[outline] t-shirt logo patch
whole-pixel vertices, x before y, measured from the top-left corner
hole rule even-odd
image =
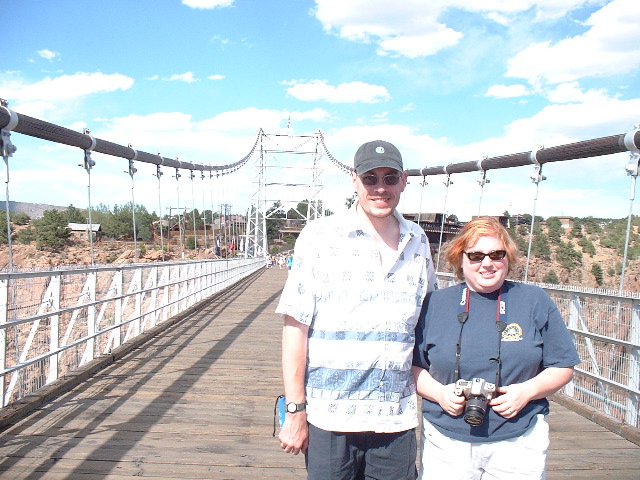
[[[509,341],[513,342],[522,340],[522,335],[523,331],[520,325],[516,323],[510,323],[502,333],[502,341]]]

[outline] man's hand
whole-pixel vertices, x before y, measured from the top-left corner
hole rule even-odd
[[[291,453],[295,455],[301,452],[306,453],[308,446],[308,426],[306,412],[302,411],[294,414],[287,413],[284,424],[280,432],[279,437],[281,447],[285,453]]]

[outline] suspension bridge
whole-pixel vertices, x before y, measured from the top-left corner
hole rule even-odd
[[[126,147],[13,112],[1,106],[2,153],[8,178],[9,158],[16,152],[10,135],[14,132],[82,149],[89,179],[93,168],[91,154],[95,151],[127,160],[133,181],[135,161],[181,172],[228,175],[252,163],[255,176],[242,255],[238,257],[114,265],[83,265],[44,271],[9,270],[0,274],[0,455],[0,474],[9,478],[118,478],[131,475],[164,478],[304,478],[303,459],[282,454],[273,436],[273,402],[281,389],[279,358],[280,321],[273,312],[288,270],[265,269],[267,207],[275,199],[287,201],[284,189],[299,190],[291,200],[306,198],[308,220],[323,215],[321,157],[328,158],[342,173],[350,170],[328,151],[322,133],[304,136],[270,136],[261,131],[249,154],[236,163],[221,165],[186,163]],[[637,479],[640,474],[640,300],[639,292],[609,291],[544,285],[563,314],[582,359],[573,381],[553,398],[548,478]],[[631,153],[627,170],[634,183],[637,176],[640,129],[629,132],[563,146],[457,164],[409,171],[410,176],[421,177],[516,167],[626,152]],[[278,172],[271,159],[278,153],[309,156],[311,165],[305,168],[311,179],[298,178],[291,168]],[[447,274],[438,275],[443,286],[453,281]]]

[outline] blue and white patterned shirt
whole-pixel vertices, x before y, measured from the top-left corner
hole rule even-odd
[[[393,212],[400,225],[400,238],[397,260],[389,271],[383,271],[378,247],[362,227],[354,206],[346,213],[315,220],[305,227],[296,242],[293,265],[276,311],[309,326],[308,355],[305,381],[308,421],[317,427],[329,431],[371,431],[387,433],[404,431],[418,426],[416,393],[411,368],[415,336],[414,331],[425,295],[436,288],[437,282],[426,235],[419,226],[404,219],[398,212]]]

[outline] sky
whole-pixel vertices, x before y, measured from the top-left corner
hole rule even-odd
[[[275,154],[270,147],[316,141],[320,131],[332,156],[351,167],[357,146],[374,139],[389,140],[401,150],[405,168],[414,169],[472,161],[634,131],[640,120],[640,3],[636,0],[589,1],[579,0],[401,0],[109,0],[0,0],[5,48],[0,58],[0,96],[18,113],[78,131],[88,128],[94,137],[195,164],[223,165],[241,161],[251,150],[262,130],[266,155],[253,155],[244,167],[229,176],[190,179],[188,170],[175,179],[175,169],[164,168],[158,181],[155,165],[134,162],[137,172],[130,178],[127,160],[93,152],[96,165],[87,176],[81,150],[13,132],[11,140],[18,150],[9,160],[9,200],[82,208],[123,205],[131,201],[163,214],[178,208],[217,209],[224,204],[231,213],[244,213],[256,196],[261,157],[267,167],[268,200],[295,201],[317,196],[333,211],[341,210],[353,192],[349,176],[332,165],[327,156]],[[532,182],[533,166],[488,171],[483,185],[481,171],[452,175],[449,188],[445,176],[411,177],[399,208],[402,212],[446,212],[466,221],[475,215],[525,214],[617,218],[640,212],[633,199],[633,181],[624,168],[632,159],[629,152],[602,157],[550,163],[541,168],[546,179],[537,186]],[[309,182],[300,178],[316,161],[321,180],[311,189],[277,186]]]

